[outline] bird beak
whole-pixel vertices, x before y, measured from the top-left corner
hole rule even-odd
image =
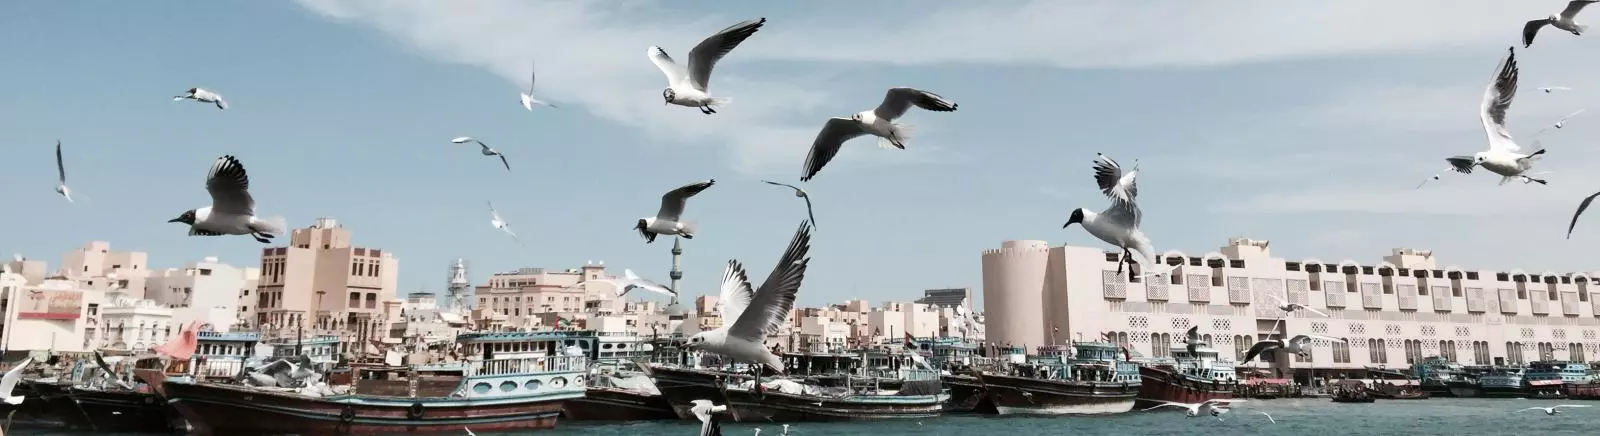
[[[183,219],[179,218],[169,219],[168,223],[181,223]]]

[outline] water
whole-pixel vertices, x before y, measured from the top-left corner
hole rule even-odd
[[[964,436],[1099,435],[1135,436],[1144,435],[1308,435],[1333,436],[1448,435],[1471,436],[1558,435],[1600,435],[1600,407],[1563,410],[1563,415],[1547,416],[1541,411],[1513,412],[1521,408],[1562,404],[1583,404],[1600,406],[1600,402],[1499,399],[1380,400],[1374,404],[1332,403],[1325,399],[1288,399],[1241,403],[1221,421],[1208,417],[1184,418],[1181,409],[1094,417],[956,416],[920,420],[877,421],[853,423],[793,423],[790,434],[794,436],[817,435],[821,436],[958,435]],[[673,421],[664,422],[578,423],[565,420],[554,430],[535,433],[542,436],[623,436],[696,435],[699,423]],[[759,426],[765,436],[776,436],[782,432],[779,424],[723,423],[724,436],[749,435]],[[73,433],[16,427],[7,436],[52,436],[107,435],[88,432]],[[1279,421],[1274,425],[1258,412],[1266,412]]]

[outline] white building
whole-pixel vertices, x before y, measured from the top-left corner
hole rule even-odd
[[[76,281],[59,278],[46,278],[36,285],[28,285],[26,276],[9,272],[9,265],[6,272],[0,272],[0,304],[4,310],[0,325],[0,348],[9,351],[37,351],[46,350],[76,352],[92,350],[100,321],[99,305],[103,298],[103,292],[84,288]]]
[[[100,340],[100,348],[118,349],[136,352],[142,352],[166,342],[181,330],[181,326],[175,323],[173,317],[173,309],[163,306],[152,300],[135,298],[129,295],[113,291],[105,296],[109,303],[101,308],[101,322],[105,329]]]
[[[238,268],[218,261],[217,257],[206,257],[202,261],[190,263],[182,269],[170,268],[153,272],[145,279],[145,297],[173,309],[172,319],[178,326],[195,321],[208,326],[210,331],[226,333],[241,320],[254,319],[253,314],[242,310],[254,304],[241,304],[258,285],[260,270],[254,267]]]

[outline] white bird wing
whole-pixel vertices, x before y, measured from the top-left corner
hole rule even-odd
[[[1262,411],[1257,412],[1269,418],[1269,422],[1276,423],[1276,421],[1271,415],[1266,412]]]
[[[653,292],[676,297],[677,295],[675,291],[665,286],[647,279],[642,278],[631,271],[631,269],[625,269],[624,274],[627,285]]]
[[[647,51],[647,56],[663,73],[666,77],[670,86],[678,86],[684,84],[688,79],[688,73],[680,66],[661,48],[657,46],[651,46]]]
[[[504,221],[495,208],[492,203],[492,201],[488,202],[489,211],[491,212],[492,220],[497,223],[504,224]]]
[[[694,88],[703,92],[707,90],[710,76],[717,62],[728,53],[759,30],[765,22],[765,17],[742,22],[728,27],[705,39],[693,48],[689,53],[687,71],[691,84]]]
[[[1569,2],[1563,11],[1558,15],[1562,18],[1568,21],[1573,20],[1578,13],[1590,4],[1600,0],[1574,0]]]
[[[692,406],[690,410],[700,421],[704,422],[708,420],[712,409],[714,405],[710,400],[698,399],[691,401]]]
[[[1187,409],[1193,410],[1197,410],[1200,405],[1198,404],[1192,404],[1169,402],[1163,402],[1165,403],[1145,409],[1144,411],[1154,410],[1155,409],[1165,407],[1181,407]]]
[[[1300,309],[1308,311],[1315,313],[1324,317],[1328,317],[1330,316],[1326,313],[1312,307],[1303,305],[1299,305]]]
[[[1546,411],[1551,410],[1550,408],[1536,407],[1528,407],[1530,408],[1520,409],[1513,412],[1519,412],[1531,410],[1539,410]]]
[[[902,117],[913,105],[930,111],[945,112],[957,110],[958,104],[934,93],[913,88],[905,87],[896,87],[888,90],[882,102],[874,111],[875,116],[888,120],[893,120]]]
[[[728,320],[737,320],[751,303],[754,297],[746,272],[738,260],[729,260],[721,283],[719,296],[721,305],[720,312],[721,319]]]
[[[32,358],[28,357],[21,362],[17,364],[0,377],[0,397],[4,397],[8,400],[14,396],[20,401],[21,396],[15,396],[14,391],[15,387],[21,380],[23,370],[32,362]]]
[[[703,181],[691,183],[672,190],[662,196],[660,209],[657,214],[657,218],[675,222],[679,220],[689,198],[712,186],[715,182],[714,178]]]
[[[758,343],[762,342],[768,334],[778,331],[783,325],[794,304],[796,293],[801,285],[809,258],[806,257],[810,247],[810,227],[808,222],[802,222],[785,252],[772,272],[759,288],[757,288],[749,305],[729,327],[728,332],[730,336]]]
[[[470,428],[464,427],[463,428],[465,432],[466,432],[468,436],[476,436],[476,435]]]
[[[1481,106],[1480,117],[1488,139],[1490,151],[1505,151],[1514,152],[1519,150],[1506,126],[1506,114],[1516,94],[1519,75],[1519,71],[1515,58],[1514,47],[1510,47],[1507,56],[1501,60],[1491,81],[1485,91]]]
[[[1274,294],[1266,292],[1262,292],[1261,294],[1270,298],[1276,301],[1281,305],[1288,304],[1286,300]]]
[[[62,143],[58,140],[55,153],[56,157],[56,161],[58,168],[58,173],[59,181],[62,185],[66,185],[66,179],[64,167],[64,161],[62,155]]]
[[[1552,407],[1552,409],[1567,408],[1583,408],[1594,407],[1591,405],[1567,405],[1557,405]]]
[[[1108,210],[1111,216],[1118,221],[1137,229],[1141,223],[1141,213],[1136,203],[1138,191],[1136,180],[1137,170],[1124,173],[1119,164],[1108,156],[1097,153],[1097,157],[1094,167],[1096,183],[1100,189],[1112,202],[1112,208]]]
[[[212,198],[212,211],[221,213],[254,216],[255,202],[248,191],[249,179],[246,170],[238,160],[232,155],[224,155],[215,161],[207,176],[206,187]]]
[[[456,144],[460,144],[468,142],[477,141],[472,137],[468,136],[459,137],[454,138],[449,141]]]
[[[827,121],[815,139],[804,162],[801,181],[808,181],[838,154],[844,142],[867,134],[861,124],[850,118],[833,117]]]
[[[530,83],[528,93],[530,99],[536,83],[536,61],[530,61]]]

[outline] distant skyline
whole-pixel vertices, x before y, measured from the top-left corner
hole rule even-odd
[[[1600,61],[1591,56],[1600,36],[1548,31],[1527,50],[1518,41],[1523,21],[1559,12],[1564,2],[1443,1],[1219,2],[1009,1],[942,3],[884,0],[820,9],[779,2],[306,0],[291,2],[55,2],[26,0],[0,3],[0,64],[10,80],[0,87],[0,145],[6,152],[0,251],[50,261],[92,239],[151,254],[152,267],[175,267],[210,255],[237,266],[255,265],[264,246],[244,236],[192,237],[167,219],[208,202],[202,178],[216,156],[235,154],[249,171],[260,216],[284,215],[294,229],[331,216],[352,230],[355,245],[389,250],[399,259],[399,293],[442,290],[451,259],[470,259],[473,281],[521,267],[568,268],[592,259],[666,282],[671,238],[645,244],[631,228],[637,218],[656,213],[661,193],[691,181],[715,178],[718,184],[690,201],[685,217],[701,224],[696,239],[685,241],[683,298],[714,293],[726,259],[742,260],[756,282],[764,278],[805,212],[804,201],[759,179],[796,183],[811,192],[819,223],[800,306],[849,300],[910,300],[929,288],[970,287],[981,296],[980,252],[1017,238],[1109,248],[1078,228],[1060,229],[1072,208],[1104,209],[1089,166],[1097,151],[1139,166],[1143,225],[1157,249],[1203,254],[1238,236],[1273,241],[1273,256],[1376,263],[1395,246],[1434,250],[1439,263],[1472,269],[1594,271],[1588,249],[1600,236],[1600,215],[1562,239],[1576,203],[1600,187],[1598,113],[1591,111],[1533,139],[1533,133],[1600,97]],[[1477,104],[1499,58],[1514,44],[1521,64],[1521,91],[1509,112],[1511,130],[1521,144],[1551,149],[1536,171],[1551,171],[1549,186],[1498,183],[1497,175],[1447,173],[1444,158],[1485,149]],[[871,138],[856,139],[810,183],[797,183],[806,150],[826,119],[874,107],[893,85],[929,89],[961,104],[955,113],[913,111],[902,120],[918,128],[905,150],[881,150]],[[728,25],[758,16],[769,22],[717,66],[711,93],[735,99],[715,116],[661,102],[665,80],[644,54],[658,44],[682,62],[697,41]],[[62,140],[74,205],[53,193],[55,140]],[[517,101],[536,62],[539,97],[561,107],[524,110]],[[197,86],[222,93],[228,110],[169,98]],[[470,146],[448,141],[471,135],[506,153],[512,172]],[[489,225],[490,200],[526,244],[519,245]],[[1541,86],[1569,86],[1571,91],[1542,94]],[[1434,173],[1442,180],[1412,189]]]

